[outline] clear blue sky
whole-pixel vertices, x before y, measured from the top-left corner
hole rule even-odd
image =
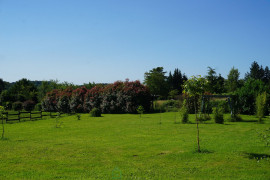
[[[3,80],[11,82],[24,78],[32,80],[45,80],[56,79],[80,84],[90,82],[104,83],[127,79],[143,81],[145,72],[155,67],[162,66],[167,71],[173,71],[176,67],[188,75],[206,75],[208,65],[214,68],[225,77],[233,66],[239,69],[242,77],[249,69],[252,62],[256,61],[261,65],[270,67],[270,0],[188,0],[184,1],[178,0],[0,0],[0,63],[1,67],[0,76]]]

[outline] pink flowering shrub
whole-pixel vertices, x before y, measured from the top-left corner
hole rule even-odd
[[[114,83],[106,86],[96,86],[90,89],[90,90],[83,87],[73,90],[70,88],[63,90],[54,90],[46,95],[42,102],[42,106],[43,110],[47,111],[76,112],[90,112],[93,108],[97,108],[103,113],[136,113],[137,107],[141,105],[146,111],[150,111],[151,101],[151,95],[149,89],[138,81],[130,81],[121,82],[123,81],[118,81]]]

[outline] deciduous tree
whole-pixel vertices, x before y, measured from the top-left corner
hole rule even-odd
[[[165,76],[166,72],[164,70],[163,72],[163,67],[156,67],[158,68],[154,68],[148,72],[145,73],[144,78],[144,84],[146,84],[150,90],[150,91],[152,95],[156,95],[164,97],[166,97],[168,93],[169,88],[168,85],[167,80],[166,82],[167,77]]]

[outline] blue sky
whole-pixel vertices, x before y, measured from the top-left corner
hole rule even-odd
[[[242,78],[249,69],[251,62],[255,61],[264,66],[270,66],[270,0],[188,0],[184,1],[178,0],[0,0],[0,61],[1,67],[0,76],[3,80],[11,82],[24,78],[32,80],[46,80],[55,79],[80,84],[89,82],[106,83],[127,79],[143,81],[145,72],[155,67],[162,66],[167,71],[173,71],[176,67],[188,75],[206,75],[208,65],[225,77],[233,66],[239,69]]]

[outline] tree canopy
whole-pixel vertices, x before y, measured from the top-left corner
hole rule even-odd
[[[151,93],[152,94],[158,96],[167,96],[168,92],[168,85],[166,79],[167,81],[167,77],[165,76],[166,72],[164,70],[163,72],[163,67],[156,67],[158,68],[154,68],[148,72],[147,71],[144,75],[145,79],[144,80],[144,84],[146,84],[149,89]]]

